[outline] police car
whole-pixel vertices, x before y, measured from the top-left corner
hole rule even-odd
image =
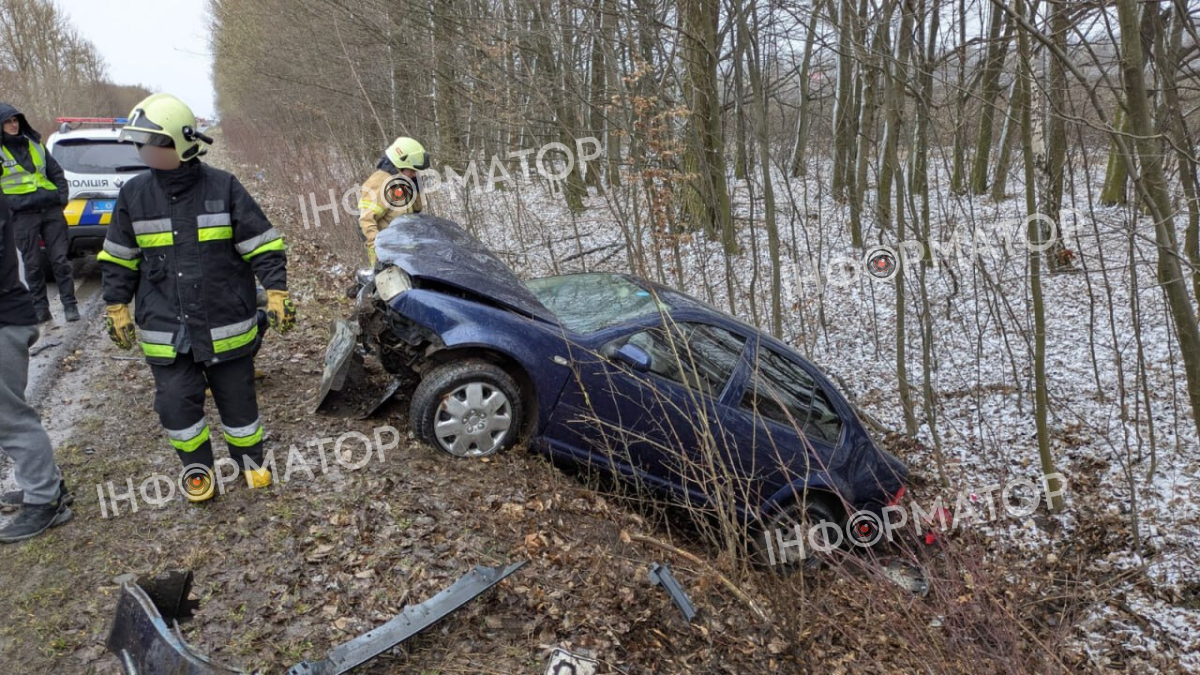
[[[68,226],[69,251],[72,257],[98,252],[102,247],[120,189],[130,178],[148,169],[139,157],[136,147],[131,143],[117,141],[120,128],[127,121],[123,118],[61,117],[56,120],[60,125],[59,131],[51,135],[46,143],[46,148],[60,165],[69,184],[69,204],[63,209]]]

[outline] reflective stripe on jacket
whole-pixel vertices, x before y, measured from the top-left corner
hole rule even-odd
[[[359,224],[368,246],[373,246],[376,235],[398,216],[410,213],[422,212],[423,204],[421,195],[418,191],[410,204],[402,207],[394,206],[389,202],[386,190],[388,182],[397,176],[383,170],[376,170],[360,188],[361,196],[359,206]]]
[[[0,173],[0,191],[7,195],[24,195],[33,193],[40,189],[51,191],[57,191],[57,186],[46,176],[45,148],[38,142],[29,140],[29,153],[34,165],[34,171],[30,172],[16,159],[7,147],[0,145],[0,153],[3,157],[3,169]]]

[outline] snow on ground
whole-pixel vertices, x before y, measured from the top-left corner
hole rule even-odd
[[[1067,218],[1076,230],[1066,243],[1076,254],[1076,272],[1043,276],[1047,327],[1047,372],[1055,464],[1067,480],[1066,511],[1050,518],[1043,504],[1033,518],[996,520],[980,527],[999,544],[1039,558],[1069,546],[1085,528],[1131,522],[1131,490],[1136,499],[1141,551],[1128,531],[1117,538],[1116,550],[1093,561],[1088,577],[1111,580],[1078,627],[1075,647],[1100,669],[1119,651],[1123,662],[1146,653],[1186,670],[1200,670],[1200,582],[1195,571],[1200,560],[1200,446],[1187,404],[1184,377],[1155,270],[1153,231],[1148,219],[1139,220],[1132,244],[1128,232],[1134,209],[1092,207],[1083,175],[1090,175],[1092,191],[1103,181],[1103,162],[1075,158],[1078,193],[1064,198],[1078,213]],[[982,228],[991,247],[977,257],[960,257],[926,275],[936,364],[930,375],[936,398],[937,426],[952,488],[944,491],[949,507],[958,491],[976,492],[1015,479],[1041,480],[1033,408],[1033,319],[1028,278],[1028,258],[1018,237],[1014,254],[1006,254],[1000,232],[1023,233],[1024,199],[1019,176],[1010,178],[1008,200],[953,196],[943,169],[929,195],[935,241],[951,242],[956,233]],[[817,165],[806,179],[775,179],[783,263],[784,338],[848,387],[860,406],[893,430],[905,428],[896,381],[896,282],[842,276],[819,288],[813,268],[827,272],[840,255],[862,259],[850,246],[848,208],[828,194],[828,167]],[[443,191],[432,198],[432,211],[465,223],[525,277],[580,271],[635,270],[620,225],[645,233],[650,225],[628,205],[627,192],[590,195],[586,213],[572,218],[560,197],[527,182],[507,191]],[[746,181],[732,181],[741,253],[730,260],[730,276],[719,244],[697,233],[680,240],[678,267],[670,245],[655,253],[646,234],[646,273],[728,311],[727,275],[734,280],[734,310],[741,319],[769,329],[770,264],[761,201],[751,201]],[[932,449],[933,431],[921,407],[920,291],[915,270],[905,270],[907,368],[920,423],[919,440]],[[862,215],[868,244],[879,242],[870,202]],[[908,460],[928,476],[936,476],[934,454]],[[1130,258],[1134,260],[1136,290],[1130,280]],[[1152,452],[1158,465],[1148,480]],[[1141,367],[1135,326],[1140,326]]]

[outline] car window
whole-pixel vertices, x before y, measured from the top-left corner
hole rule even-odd
[[[620,276],[612,274],[591,273],[567,275],[537,279],[526,282],[528,288],[544,306],[551,310],[568,329],[581,333],[590,333],[620,324],[630,320],[657,313],[662,309],[650,292]]]
[[[837,442],[842,432],[842,423],[828,397],[808,372],[790,360],[767,348],[759,348],[757,362],[753,364],[751,381],[740,404],[741,408],[789,427],[802,430],[809,438],[816,439],[832,444]]]
[[[64,169],[75,173],[96,174],[108,174],[135,171],[147,168],[142,161],[134,144],[99,140],[63,140],[56,143],[52,152],[53,157]]]
[[[651,357],[651,372],[689,387],[701,393],[714,397],[719,397],[730,378],[743,350],[744,338],[717,327],[696,323],[682,323],[666,327],[657,327],[636,333],[628,338],[628,343],[643,348]]]

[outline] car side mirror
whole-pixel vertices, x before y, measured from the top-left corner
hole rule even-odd
[[[626,365],[638,372],[646,372],[650,370],[652,358],[650,354],[642,348],[632,344],[626,343],[616,350],[612,355],[613,360]]]

